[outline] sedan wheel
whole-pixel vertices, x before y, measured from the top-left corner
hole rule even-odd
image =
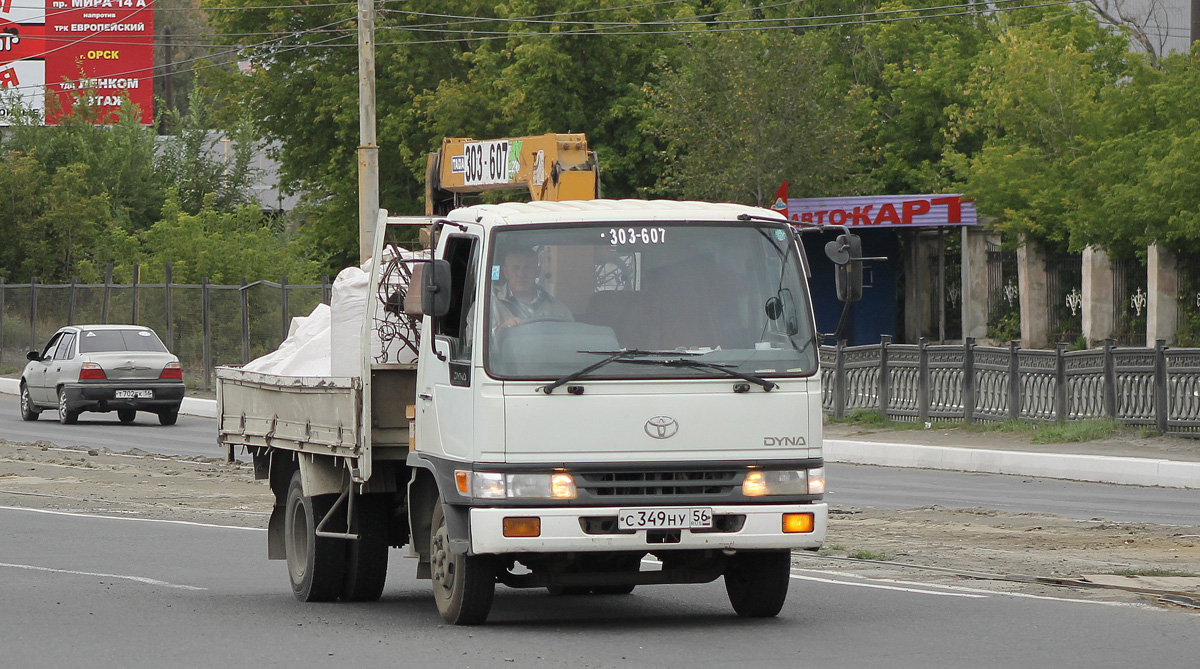
[[[26,421],[35,421],[38,417],[41,411],[33,404],[26,385],[23,382],[20,387],[20,409],[22,419]]]
[[[81,412],[80,410],[69,410],[68,408],[65,389],[60,388],[58,393],[59,401],[58,409],[60,423],[69,425],[76,423]]]

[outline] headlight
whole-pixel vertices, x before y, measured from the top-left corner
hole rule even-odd
[[[784,495],[824,494],[825,488],[823,467],[809,470],[752,470],[747,473],[742,484],[742,495],[749,497]]]
[[[577,489],[570,474],[560,472],[545,474],[508,474],[488,472],[469,472],[460,470],[455,472],[459,490],[465,493],[469,488],[471,496],[481,499],[576,499]]]

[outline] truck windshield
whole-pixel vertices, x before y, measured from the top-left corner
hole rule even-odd
[[[738,375],[765,378],[812,375],[817,369],[816,337],[799,252],[785,223],[627,223],[619,227],[607,224],[502,228],[494,233],[487,269],[484,366],[492,377],[507,379],[559,379],[614,357],[584,375],[589,379],[668,378],[727,378]],[[620,350],[636,351],[636,355],[612,356]]]

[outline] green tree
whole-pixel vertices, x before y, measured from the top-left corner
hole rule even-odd
[[[199,283],[205,276],[213,283],[235,284],[243,277],[286,277],[297,283],[314,281],[318,276],[318,264],[304,259],[296,241],[289,239],[253,206],[244,206],[233,211],[222,211],[215,208],[215,195],[209,194],[199,212],[192,214],[185,212],[176,193],[171,190],[163,210],[163,217],[141,236],[145,254],[142,261],[146,267],[145,280],[161,280],[163,263],[172,262],[173,280],[183,283]]]
[[[846,90],[868,98],[869,115],[863,125],[864,142],[872,151],[871,179],[877,192],[891,193],[943,192],[954,187],[954,174],[945,160],[947,153],[973,153],[982,141],[978,132],[947,133],[954,112],[972,101],[963,89],[982,48],[994,39],[988,20],[974,14],[933,19],[900,20],[920,16],[915,10],[945,4],[930,0],[883,3],[876,9],[897,20],[863,25],[844,34],[832,29],[826,36],[838,45],[843,62],[838,67]]]
[[[162,148],[156,162],[157,172],[176,189],[181,207],[188,213],[198,213],[212,195],[210,208],[230,212],[253,199],[253,182],[259,172],[253,165],[255,150],[259,143],[252,124],[245,115],[236,120],[227,134],[215,131],[214,117],[198,89],[192,89],[186,113],[165,112],[176,134],[161,138]]]
[[[1080,220],[1079,213],[1095,195],[1083,166],[1101,127],[1102,96],[1132,71],[1125,38],[1112,36],[1087,15],[1064,14],[1052,7],[1046,20],[1021,27],[1001,27],[996,39],[984,50],[962,91],[975,103],[955,110],[950,133],[981,132],[986,136],[982,149],[972,154],[951,154],[949,158],[964,178],[966,191],[975,196],[981,213],[996,217],[1002,231],[1030,236],[1063,248],[1079,249],[1086,240],[1071,233]]]
[[[386,6],[377,18],[376,87],[382,207],[396,213],[422,213],[426,159],[445,136],[501,137],[572,131],[588,133],[590,147],[599,154],[605,196],[620,197],[644,194],[662,169],[662,145],[644,125],[650,111],[641,90],[661,55],[682,44],[676,36],[624,34],[645,32],[638,23],[687,15],[706,2],[631,5],[621,0],[523,0],[499,5],[478,0],[456,3],[452,11],[442,2],[415,0],[400,6]],[[279,142],[278,156],[289,188],[306,195],[307,216],[301,234],[307,247],[328,253],[331,269],[357,261],[357,204],[358,87],[353,6],[299,5],[285,9],[256,9],[246,0],[204,0],[205,6],[240,9],[212,13],[213,26],[231,42],[247,45],[261,44],[264,32],[286,34],[273,43],[246,49],[252,71],[214,74],[207,85],[232,94],[266,136]]]
[[[781,182],[787,179],[793,195],[817,196],[854,191],[853,177],[860,172],[863,155],[855,122],[855,105],[824,75],[827,59],[824,43],[813,37],[775,31],[764,33],[719,33],[694,37],[675,67],[668,65],[648,93],[655,106],[654,126],[669,146],[670,163],[658,186],[658,192],[673,197],[737,201],[760,205],[769,204]]]

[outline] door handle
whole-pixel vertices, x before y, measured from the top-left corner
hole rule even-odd
[[[426,392],[417,394],[419,398],[426,401],[433,401],[433,394]]]

